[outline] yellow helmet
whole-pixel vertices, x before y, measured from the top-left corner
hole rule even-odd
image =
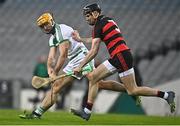
[[[41,26],[46,23],[51,23],[49,22],[53,21],[53,16],[49,13],[43,13],[37,20],[37,25],[40,26]]]

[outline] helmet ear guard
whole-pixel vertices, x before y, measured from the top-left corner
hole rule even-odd
[[[96,11],[100,13],[101,13],[101,9],[99,5],[95,3],[94,4],[86,5],[83,9],[83,15],[84,15],[94,12],[92,11]]]
[[[52,14],[48,13],[44,13],[36,20],[38,21],[36,21],[38,26],[41,26],[46,23],[50,23],[53,22],[54,19],[53,18]]]

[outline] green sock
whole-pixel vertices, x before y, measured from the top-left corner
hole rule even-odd
[[[37,107],[34,111],[35,114],[36,112],[36,115],[41,116],[42,116],[42,115],[46,110],[45,109],[41,107]]]

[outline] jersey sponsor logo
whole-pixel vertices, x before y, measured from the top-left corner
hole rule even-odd
[[[111,22],[118,27],[116,22],[115,22],[112,20],[108,20],[108,22]]]
[[[119,32],[120,32],[120,29],[118,28],[114,29]]]
[[[118,28],[119,28],[117,24],[112,20],[107,20],[108,24],[107,22],[103,28],[103,33],[110,28],[110,27],[115,26]]]
[[[117,24],[117,23],[112,20],[108,20],[108,22],[110,22],[114,24],[117,28],[115,29],[120,32],[121,32]]]
[[[104,26],[102,31],[103,33],[107,31],[107,30],[113,26],[115,26],[118,31],[121,32],[117,24],[112,20],[108,20],[108,23]]]

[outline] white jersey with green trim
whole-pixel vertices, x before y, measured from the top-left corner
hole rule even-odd
[[[56,47],[60,44],[67,40],[70,42],[70,48],[68,50],[68,59],[70,59],[70,60],[77,56],[78,54],[84,52],[82,53],[87,53],[88,51],[88,50],[83,43],[78,42],[73,39],[71,33],[72,35],[73,30],[74,31],[72,27],[71,29],[71,27],[64,24],[55,24],[55,33],[53,36],[52,34],[49,40],[49,46],[52,47],[52,46]]]

